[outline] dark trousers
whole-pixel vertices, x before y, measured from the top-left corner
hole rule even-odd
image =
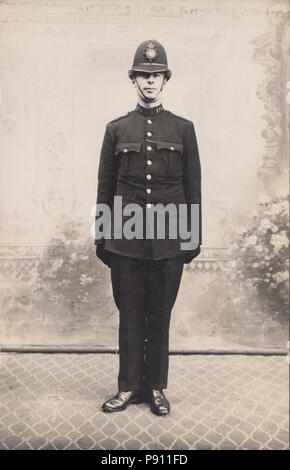
[[[176,299],[182,275],[184,264],[183,256],[159,260],[149,260],[132,258],[118,255],[112,253],[111,268],[111,276],[114,300],[120,312],[119,329],[119,363],[118,386],[119,391],[137,390],[143,388],[154,389],[163,389],[167,387],[169,359],[168,355],[169,337],[169,330],[171,311]]]

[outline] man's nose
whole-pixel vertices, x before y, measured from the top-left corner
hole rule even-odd
[[[152,75],[151,74],[148,78],[148,83],[153,83],[154,81],[154,76]]]

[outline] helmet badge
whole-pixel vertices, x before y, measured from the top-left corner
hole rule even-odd
[[[145,55],[147,59],[151,62],[157,57],[157,49],[154,43],[155,42],[150,41],[147,45],[145,51]]]

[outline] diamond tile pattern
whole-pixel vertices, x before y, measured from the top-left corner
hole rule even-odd
[[[147,449],[172,449],[176,450],[191,449],[266,449],[289,449],[288,366],[286,356],[206,355],[190,355],[170,356],[170,368],[168,388],[166,394],[171,403],[172,410],[169,416],[158,417],[152,414],[148,404],[131,405],[123,412],[106,414],[101,411],[101,404],[117,391],[118,354],[83,354],[1,353],[0,362],[0,449]]]

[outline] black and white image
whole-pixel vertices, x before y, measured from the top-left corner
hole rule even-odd
[[[289,114],[290,94],[289,61],[289,2],[285,0],[0,0],[0,403],[0,450],[80,450],[115,451],[169,451],[178,454],[199,450],[289,450]]]

